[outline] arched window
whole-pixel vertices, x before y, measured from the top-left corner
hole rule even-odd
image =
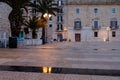
[[[94,13],[97,14],[98,12],[98,8],[94,8]]]

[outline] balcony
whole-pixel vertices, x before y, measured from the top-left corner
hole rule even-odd
[[[74,30],[81,30],[82,28],[82,26],[74,26]]]
[[[101,27],[102,26],[92,26],[92,30],[99,30]]]
[[[64,21],[57,21],[56,24],[64,24]]]
[[[77,4],[80,5],[113,5],[114,4],[119,5],[120,3],[120,1],[118,0],[93,0],[95,1],[91,0],[68,0],[66,4],[69,5]]]
[[[63,32],[65,30],[63,29],[58,29],[57,27],[56,32]]]
[[[110,27],[111,30],[115,30],[119,28],[119,26],[110,26]]]

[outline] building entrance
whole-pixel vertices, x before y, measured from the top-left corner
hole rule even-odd
[[[75,40],[76,42],[80,42],[81,40],[81,34],[75,34]]]
[[[57,37],[58,41],[60,41],[60,43],[63,39],[63,35],[62,34],[58,34]]]

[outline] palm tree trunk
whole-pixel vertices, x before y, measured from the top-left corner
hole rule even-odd
[[[33,30],[32,33],[32,38],[35,39],[37,38],[36,30]]]
[[[19,30],[17,26],[19,25],[16,24],[16,20],[15,17],[17,17],[13,14],[16,12],[12,11],[11,12],[9,15],[9,18],[11,31],[11,36],[14,37],[18,37],[19,35]]]
[[[45,27],[46,26],[42,27],[42,44],[44,45],[46,41],[45,40]]]

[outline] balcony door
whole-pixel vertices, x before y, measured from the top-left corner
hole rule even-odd
[[[94,28],[97,29],[98,29],[98,25],[99,27],[98,22],[96,19],[94,22]]]

